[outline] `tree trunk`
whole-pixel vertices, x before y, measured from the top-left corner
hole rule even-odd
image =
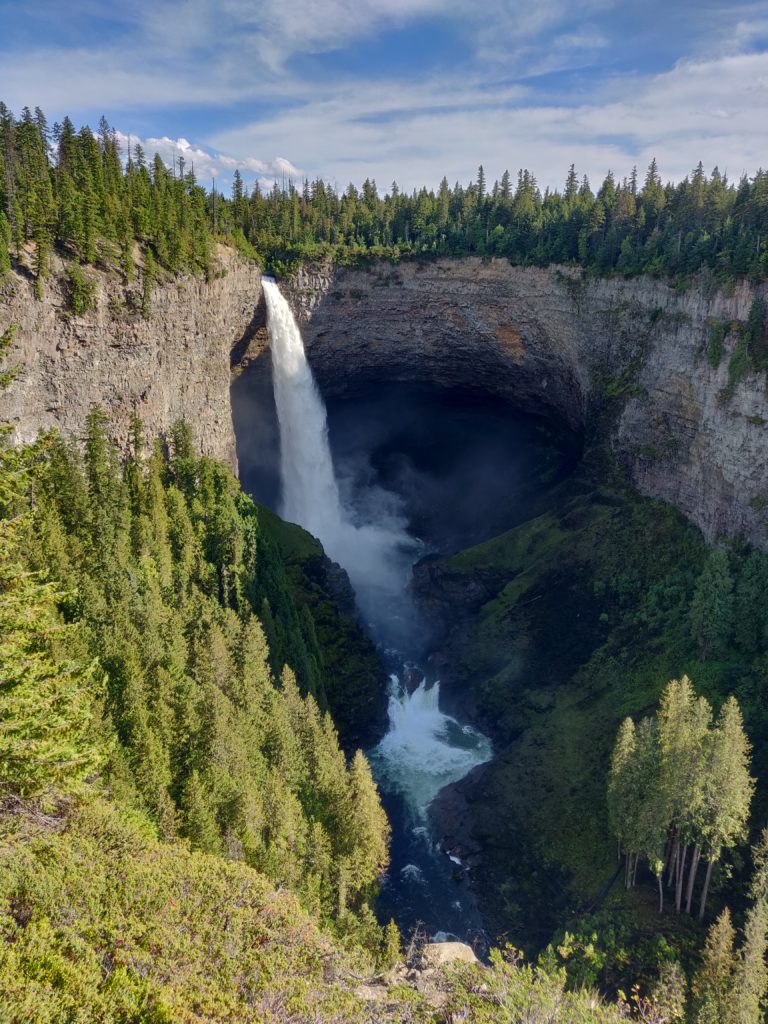
[[[676,831],[675,833],[668,867],[667,882],[667,886],[671,888],[673,884],[678,863],[679,849],[679,841]]]
[[[701,896],[699,911],[699,921],[703,920],[708,892],[714,861],[713,859],[707,861],[707,869],[703,888]]]
[[[662,873],[660,872],[657,877],[658,882],[659,898],[659,914],[663,913],[664,898],[663,896]]]
[[[639,854],[636,854],[635,857],[632,878],[632,888],[636,887],[636,881],[637,871],[639,859]]]
[[[678,914],[680,912],[686,863],[688,851],[688,844],[685,844],[682,848],[681,861],[677,879],[675,906]]]
[[[690,914],[691,912],[693,892],[695,885],[695,880],[699,864],[701,853],[698,843],[694,848],[691,866],[689,872],[689,874],[686,897],[686,912]]]

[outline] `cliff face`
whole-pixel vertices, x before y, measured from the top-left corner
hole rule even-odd
[[[377,265],[366,271],[331,267],[302,270],[283,285],[301,319],[309,357],[324,394],[339,394],[369,383],[404,380],[480,390],[503,396],[531,413],[557,417],[568,430],[607,435],[641,492],[674,503],[711,538],[740,533],[762,548],[768,546],[768,461],[765,457],[768,411],[764,376],[752,374],[728,387],[728,362],[740,340],[737,332],[725,333],[723,357],[714,369],[706,356],[712,324],[746,320],[756,290],[743,282],[729,295],[694,286],[681,294],[660,281],[583,278],[577,270],[514,268],[505,261],[463,260]],[[113,418],[119,436],[126,437],[132,412],[137,409],[150,433],[164,432],[181,415],[193,423],[203,451],[236,464],[230,400],[230,362],[249,376],[238,385],[240,393],[268,383],[269,364],[259,270],[221,246],[218,255],[223,273],[210,281],[191,277],[155,285],[149,319],[127,309],[124,286],[114,277],[90,271],[97,284],[97,308],[81,317],[70,316],[61,278],[50,279],[43,302],[33,300],[31,281],[15,274],[0,285],[0,325],[17,322],[17,359],[22,367],[14,386],[1,397],[0,419],[12,422],[15,442],[30,441],[42,427],[78,431],[90,406],[100,404]]]
[[[731,294],[707,293],[702,285],[681,292],[653,279],[590,279],[571,269],[514,268],[506,262],[468,259],[421,264],[379,265],[368,271],[338,269],[302,270],[285,285],[302,322],[308,354],[324,393],[333,394],[373,380],[423,380],[451,387],[469,387],[504,396],[530,412],[557,416],[569,429],[606,433],[641,493],[672,502],[712,540],[722,534],[742,534],[759,547],[768,547],[768,459],[764,456],[768,428],[768,403],[764,375],[751,374],[729,387],[728,362],[740,339],[737,331],[726,332],[720,365],[711,367],[707,352],[713,323],[746,321],[756,291],[744,281]]]
[[[34,300],[31,281],[17,273],[0,283],[0,328],[14,322],[18,327],[12,359],[21,366],[14,385],[0,397],[0,420],[12,423],[14,443],[33,441],[39,430],[56,427],[68,433],[79,433],[89,408],[98,404],[110,415],[118,440],[125,440],[134,410],[140,414],[149,436],[165,432],[181,416],[191,422],[203,452],[236,466],[234,433],[229,400],[230,350],[249,336],[260,291],[259,268],[236,257],[232,251],[219,246],[217,274],[209,282],[200,276],[156,283],[152,291],[152,315],[145,318],[136,311],[138,284],[127,290],[116,276],[87,269],[96,286],[96,308],[80,317],[67,312],[66,286],[56,261],[42,301]]]

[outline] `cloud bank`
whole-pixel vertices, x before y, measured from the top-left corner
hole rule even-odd
[[[395,180],[405,188],[473,178],[480,162],[491,179],[524,166],[532,170],[542,186],[559,186],[571,162],[597,182],[611,168],[619,177],[657,157],[663,177],[680,179],[701,159],[708,170],[716,164],[733,177],[758,169],[768,148],[768,20],[764,3],[680,0],[672,5],[650,0],[642,5],[611,0],[488,0],[482,5],[462,0],[299,0],[289,6],[255,0],[134,0],[119,10],[87,0],[72,0],[66,11],[48,0],[10,9],[0,50],[3,99],[16,109],[40,103],[52,120],[65,114],[94,123],[101,112],[168,162],[182,155],[202,180],[229,180],[236,166],[247,178],[265,183],[320,175],[340,186],[374,177],[382,189]]]

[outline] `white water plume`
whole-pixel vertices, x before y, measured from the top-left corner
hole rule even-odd
[[[399,792],[417,818],[423,819],[428,806],[443,787],[462,778],[474,767],[488,760],[491,755],[491,746],[487,738],[469,726],[463,726],[439,709],[439,682],[428,686],[424,679],[412,693],[403,692],[397,676],[392,676],[389,706],[389,731],[371,753],[371,760],[384,788]]]
[[[283,491],[281,512],[284,518],[299,523],[329,546],[335,542],[343,519],[338,488],[334,474],[328,439],[326,411],[306,358],[300,331],[289,306],[274,281],[264,277],[262,281],[267,305],[270,342],[272,354],[275,399],[280,429],[281,476]]]
[[[411,629],[417,618],[406,594],[409,571],[420,546],[407,534],[405,521],[392,506],[396,496],[369,486],[358,505],[358,517],[348,510],[341,499],[330,450],[325,406],[307,361],[299,329],[289,305],[273,280],[263,279],[273,366],[274,388],[281,442],[282,517],[301,525],[321,540],[328,554],[348,571],[364,614],[375,627],[389,626],[382,631],[385,639],[391,639],[397,619]],[[390,730],[370,756],[383,788],[401,795],[415,819],[423,822],[428,805],[445,785],[458,780],[492,755],[489,741],[470,726],[463,726],[439,709],[439,683],[428,686],[425,679],[411,694],[401,686],[397,676],[392,675],[389,708]]]

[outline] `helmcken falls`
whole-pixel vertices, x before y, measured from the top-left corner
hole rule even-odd
[[[482,734],[441,711],[439,681],[428,677],[418,666],[427,653],[420,638],[417,612],[407,591],[412,564],[425,552],[419,540],[409,534],[393,496],[373,487],[350,505],[343,500],[330,449],[325,405],[308,364],[299,327],[276,282],[264,278],[270,348],[272,352],[274,394],[280,434],[281,515],[317,536],[329,556],[348,571],[362,616],[390,670],[389,731],[369,754],[393,828],[392,859],[381,897],[381,917],[394,916],[406,933],[419,923],[431,934],[482,942],[482,924],[469,886],[465,866],[441,846],[430,821],[429,805],[443,787],[458,780],[491,757],[491,744]]]

